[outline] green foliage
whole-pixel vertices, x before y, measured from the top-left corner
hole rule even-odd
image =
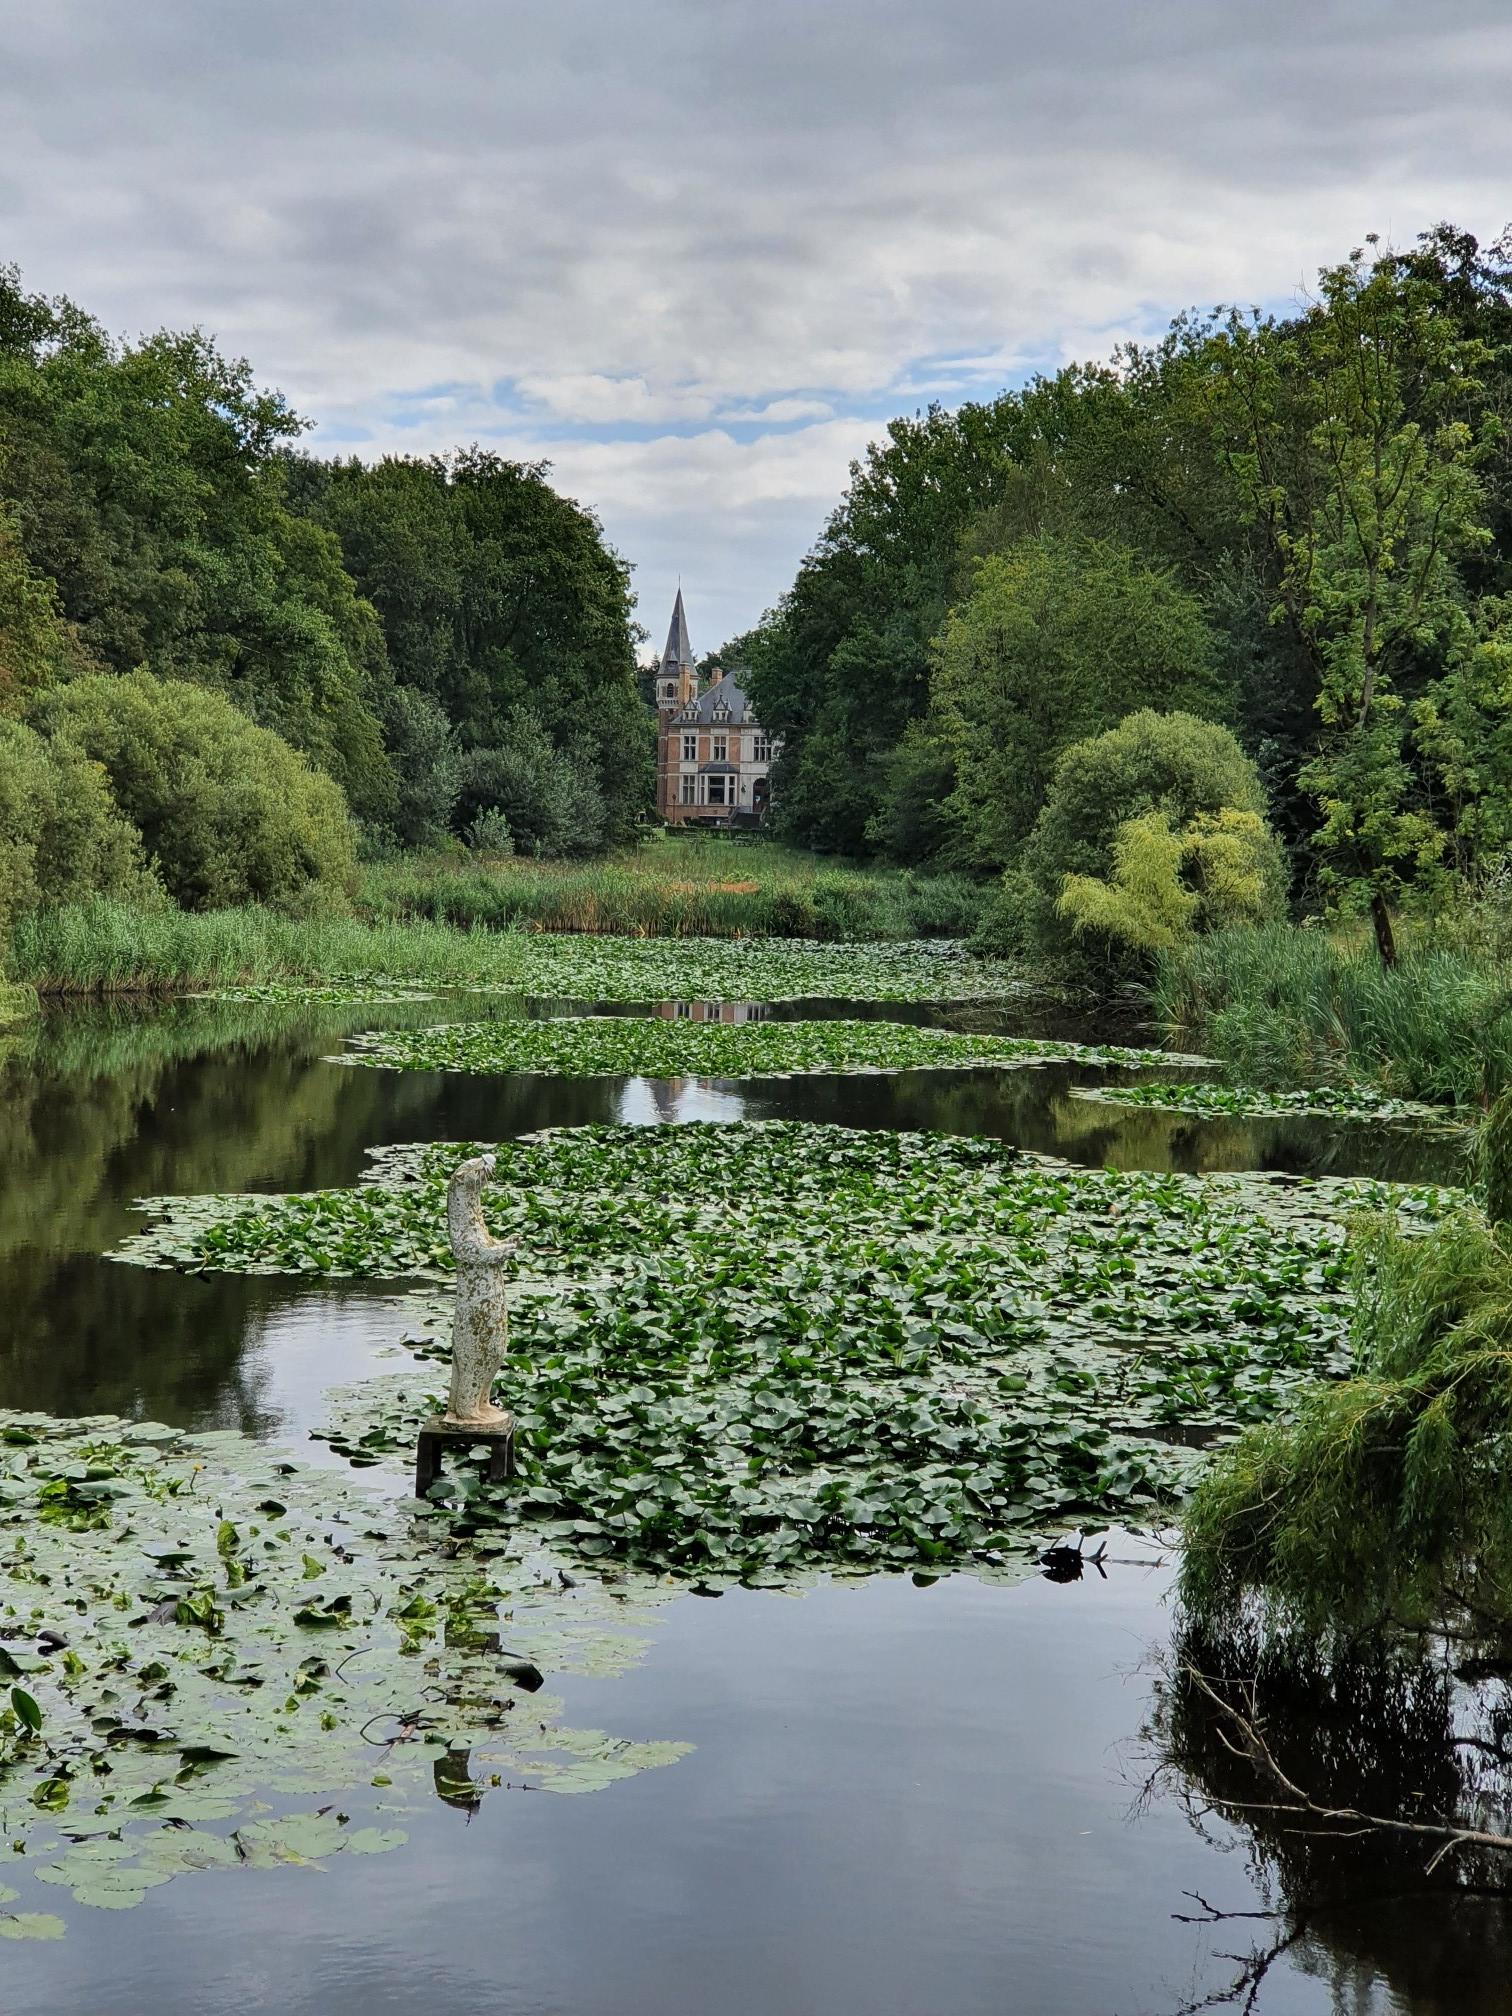
[[[432,847],[445,839],[461,785],[461,756],[453,728],[439,704],[417,688],[397,684],[385,700],[385,731],[397,780],[389,826],[402,846],[418,848]]]
[[[603,809],[582,850],[627,837],[652,796],[652,725],[635,692],[628,573],[592,516],[548,487],[546,466],[513,464],[477,449],[428,460],[322,466],[291,452],[303,423],[201,332],[118,343],[71,303],[26,295],[13,268],[0,269],[0,712],[16,711],[23,697],[93,663],[122,676],[140,669],[221,692],[257,724],[274,730],[337,782],[365,827],[423,846],[444,833],[456,792],[457,746],[495,747],[520,705],[534,708],[557,750],[585,762]]]
[[[1098,934],[1135,952],[1151,953],[1172,947],[1194,932],[1253,919],[1276,906],[1278,862],[1273,838],[1257,813],[1226,808],[1218,813],[1199,813],[1182,831],[1174,831],[1168,813],[1159,810],[1125,822],[1115,832],[1111,879],[1067,874],[1056,902],[1057,912],[1080,933]]]
[[[1217,1458],[1198,1486],[1184,1522],[1183,1598],[1197,1616],[1233,1615],[1245,1596],[1257,1596],[1271,1611],[1317,1629],[1397,1619],[1428,1621],[1464,1605],[1484,1620],[1512,1616],[1512,1500],[1505,1475],[1512,1428],[1512,1255],[1482,1216],[1467,1207],[1420,1239],[1380,1220],[1359,1227],[1352,1248],[1356,1311],[1351,1335],[1357,1376],[1304,1390],[1289,1417],[1251,1432]]]
[[[1269,1087],[1366,1084],[1394,1096],[1476,1107],[1512,1082],[1512,971],[1502,958],[1453,948],[1436,929],[1419,944],[1408,940],[1397,966],[1386,971],[1358,939],[1342,939],[1319,930],[1275,925],[1231,930],[1189,941],[1158,956],[1152,990],[1154,1016],[1175,1040],[1217,1058],[1244,1082]]]
[[[955,766],[949,749],[934,722],[910,722],[898,743],[885,760],[885,784],[881,805],[868,823],[867,838],[890,861],[915,865],[948,853],[952,829],[946,807],[956,784]]]
[[[504,1778],[571,1795],[676,1761],[685,1744],[629,1741],[564,1725],[561,1701],[536,1690],[524,1716],[514,1676],[528,1667],[605,1674],[632,1663],[655,1591],[622,1582],[612,1596],[583,1579],[566,1597],[531,1564],[437,1549],[426,1513],[272,1453],[231,1430],[189,1436],[162,1425],[102,1416],[67,1422],[10,1412],[0,1417],[0,1596],[8,1624],[0,1664],[0,1822],[7,1840],[6,1870],[93,1909],[127,1910],[180,1875],[325,1867],[333,1857],[396,1852],[408,1842],[404,1828],[360,1823],[345,1807],[381,1761],[391,1808],[448,1791],[473,1811]],[[61,1936],[63,1923],[27,1930],[27,1914],[5,1914],[12,1936]],[[513,1666],[498,1656],[505,1617]]]
[[[1512,792],[1512,708],[1504,635],[1512,524],[1512,240],[1490,246],[1442,224],[1404,253],[1375,246],[1322,273],[1317,300],[1289,321],[1222,313],[1180,317],[1160,344],[1122,347],[1108,365],[1077,365],[991,402],[896,423],[852,471],[849,488],[786,597],[740,648],[761,715],[783,737],[774,808],[794,836],[835,851],[879,845],[899,859],[1008,862],[1039,811],[1053,751],[1148,697],[1125,681],[1147,655],[1157,682],[1187,670],[1211,681],[1201,697],[1156,702],[1213,713],[1216,692],[1261,777],[1295,885],[1310,884],[1338,910],[1369,909],[1383,954],[1393,951],[1393,910],[1415,898],[1445,902],[1450,875],[1476,891],[1500,871]],[[1014,951],[1043,938],[1043,901],[1018,884],[999,892],[982,942]],[[1109,585],[1110,628],[1080,620],[1080,579],[1091,556],[1122,555],[1126,579]],[[1116,644],[1119,615],[1144,604],[1159,618]],[[1173,665],[1162,652],[1173,637],[1192,640]],[[930,639],[941,638],[931,691]]]
[[[16,512],[0,497],[0,717],[21,711],[31,692],[81,668],[85,661],[83,650],[59,613],[55,585],[31,568],[22,549]]]
[[[1291,1092],[1268,1091],[1255,1087],[1192,1082],[1072,1087],[1071,1097],[1102,1103],[1185,1113],[1203,1117],[1245,1117],[1286,1118],[1317,1115],[1337,1119],[1384,1124],[1451,1126],[1460,1124],[1427,1103],[1395,1099],[1354,1087],[1336,1088],[1322,1086]]]
[[[411,1070],[444,1070],[498,1073],[543,1072],[562,1077],[625,1075],[672,1078],[696,1075],[744,1078],[778,1075],[932,1069],[1010,1068],[1051,1061],[1130,1066],[1202,1061],[1155,1051],[1036,1038],[978,1035],[879,1020],[733,1021],[630,1017],[619,1015],[449,1024],[355,1036],[345,1062]]]
[[[339,787],[315,771],[273,732],[255,727],[228,701],[199,687],[139,674],[91,675],[41,694],[31,716],[59,755],[96,768],[174,900],[191,909],[254,901],[300,911],[331,905],[350,893],[356,875],[351,824]],[[97,876],[84,886],[115,893]],[[75,888],[57,901],[75,900],[84,890]]]
[[[687,840],[667,839],[590,866],[566,866],[519,859],[505,872],[482,871],[463,860],[412,861],[374,868],[365,879],[363,905],[375,914],[427,918],[468,926],[684,937],[791,937],[836,941],[966,936],[977,923],[985,891],[975,880],[954,874],[908,874],[821,862],[774,845],[701,836]]]
[[[89,756],[67,743],[51,743],[22,723],[0,719],[0,932],[40,906],[73,903],[96,894],[149,903],[162,895],[144,865],[139,833],[114,804],[106,773]]]
[[[278,394],[259,390],[245,361],[227,360],[204,334],[155,335],[133,345],[117,343],[72,304],[25,296],[12,269],[0,276],[0,497],[10,501],[28,562],[54,585],[61,609],[94,659],[123,675],[138,668],[226,691],[255,719],[282,733],[337,779],[366,817],[386,814],[394,785],[374,709],[387,670],[373,611],[357,599],[333,539],[287,510],[281,449],[302,427]]]
[[[1042,954],[1100,976],[1129,971],[1137,953],[1177,941],[1187,929],[1208,929],[1239,909],[1273,914],[1282,902],[1285,876],[1280,851],[1264,820],[1265,800],[1260,780],[1229,730],[1189,715],[1141,710],[1111,730],[1066,749],[1057,765],[1046,802],[1022,855],[1021,874],[1010,879],[1028,942]],[[1093,923],[1094,880],[1111,892],[1120,929],[1068,948],[1060,901],[1070,879],[1073,912],[1085,928]],[[1134,880],[1116,890],[1120,835],[1130,821],[1166,822],[1143,825],[1124,841],[1123,868]]]
[[[38,1014],[40,1005],[36,989],[30,985],[0,980],[0,1028],[10,1027],[30,1020]]]
[[[1478,1142],[1478,1178],[1488,1222],[1501,1238],[1512,1224],[1512,1083],[1492,1102],[1481,1127]]]
[[[1233,314],[1215,341],[1218,424],[1224,451],[1249,512],[1275,555],[1279,601],[1316,663],[1322,736],[1300,779],[1320,805],[1316,842],[1323,890],[1346,908],[1370,908],[1383,960],[1394,957],[1389,909],[1407,876],[1435,860],[1443,840],[1426,808],[1414,803],[1404,734],[1409,718],[1398,683],[1424,652],[1442,658],[1464,626],[1456,561],[1485,540],[1483,492],[1474,468],[1483,451],[1479,372],[1490,359],[1486,347],[1443,314],[1440,288],[1392,258],[1357,254],[1320,275],[1320,297],[1295,325],[1281,329]]]
[[[651,718],[637,691],[631,635],[629,573],[591,513],[550,489],[546,464],[524,465],[476,448],[426,460],[385,458],[376,465],[297,463],[290,478],[304,509],[335,534],[358,591],[378,610],[392,673],[401,687],[429,697],[451,721],[465,750],[535,747],[519,722],[524,709],[554,760],[572,770],[573,835],[550,850],[587,852],[626,839],[652,798],[654,754]],[[465,782],[456,823],[465,826],[481,807]],[[501,800],[522,847],[533,841],[508,801]]]
[[[1220,695],[1213,675],[1211,642],[1197,604],[1168,574],[1107,543],[1038,538],[978,563],[971,596],[948,615],[937,649],[931,695],[942,738],[953,758],[957,781],[947,809],[957,853],[998,868],[1016,857],[1041,810],[1056,760],[1068,745],[1111,727],[1137,708],[1216,712]]]
[[[608,815],[590,749],[581,746],[571,751],[557,748],[539,717],[522,707],[511,715],[498,747],[472,749],[460,762],[456,820],[465,833],[484,813],[502,814],[518,851],[542,858],[595,854],[602,847]]]
[[[324,982],[331,977],[365,974],[438,986],[475,986],[537,998],[634,1003],[672,999],[767,1001],[813,997],[905,1001],[998,1000],[1025,987],[1013,970],[966,955],[957,942],[908,942],[853,945],[742,937],[718,940],[462,930],[425,921],[362,922],[337,916],[301,921],[258,907],[193,914],[97,900],[27,913],[12,932],[6,971],[46,993],[162,992],[262,983]]]
[[[789,1124],[578,1127],[501,1145],[484,1202],[490,1229],[534,1258],[512,1290],[510,1351],[499,1388],[521,1425],[521,1478],[499,1491],[471,1478],[444,1494],[452,1531],[496,1537],[533,1526],[590,1561],[617,1557],[709,1581],[784,1581],[803,1568],[1000,1567],[1054,1519],[1138,1517],[1182,1488],[1196,1460],[1182,1434],[1267,1417],[1310,1370],[1340,1367],[1348,1304],[1339,1215],[1374,1186],[1222,1181],[1071,1168],[988,1141]],[[425,1145],[380,1151],[364,1184],[302,1196],[156,1199],[158,1221],[119,1256],[145,1264],[300,1276],[446,1279],[445,1180],[468,1145]],[[337,1448],[363,1466],[407,1450],[434,1386],[402,1375],[386,1398],[356,1389],[331,1434]],[[445,1337],[447,1311],[434,1286],[422,1293],[422,1332]]]
[[[463,836],[471,853],[496,857],[507,857],[513,853],[513,838],[509,823],[502,809],[496,805],[490,805],[477,813],[467,827]]]

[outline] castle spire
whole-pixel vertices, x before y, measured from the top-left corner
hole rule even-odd
[[[683,667],[691,667],[694,662],[681,589],[679,585],[665,649],[662,660],[662,673],[664,677],[676,678]]]

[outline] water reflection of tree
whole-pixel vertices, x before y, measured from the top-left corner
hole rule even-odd
[[[129,1204],[144,1195],[272,1188],[307,1189],[355,1181],[371,1146],[419,1138],[495,1140],[545,1125],[574,1125],[613,1118],[607,1084],[347,1070],[324,1061],[353,1029],[455,1016],[455,1001],[318,1008],[187,1002],[166,1006],[74,1009],[47,1016],[0,1063],[0,1402],[64,1413],[92,1410],[260,1425],[261,1399],[244,1363],[248,1333],[291,1289],[225,1276],[186,1278],[120,1266],[101,1258],[140,1223]]]
[[[1445,1845],[1437,1836],[1398,1833],[1315,1809],[1509,1832],[1512,1810],[1512,1662],[1489,1673],[1484,1662],[1457,1664],[1439,1648],[1377,1646],[1328,1655],[1314,1644],[1264,1645],[1256,1633],[1238,1628],[1219,1639],[1179,1633],[1158,1686],[1149,1730],[1158,1780],[1174,1785],[1196,1827],[1209,1834],[1224,1823],[1240,1831],[1265,1912],[1228,1914],[1194,1898],[1179,1914],[1221,1928],[1233,1978],[1184,2007],[1262,2010],[1266,1980],[1282,1960],[1328,1983],[1339,2008],[1369,2008],[1372,1989],[1383,1981],[1415,2016],[1485,2016],[1505,2011],[1512,1972],[1512,1855],[1491,1848]],[[1304,1810],[1252,1752],[1244,1722],[1253,1720],[1275,1768],[1306,1796]]]

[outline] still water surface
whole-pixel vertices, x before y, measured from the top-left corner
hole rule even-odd
[[[695,1743],[691,1757],[581,1800],[496,1792],[473,1819],[439,1804],[411,1817],[408,1849],[330,1870],[172,1883],[129,1914],[74,1910],[63,1945],[5,1948],[2,2015],[246,2012],[504,2011],[511,2016],[808,2016],[1161,2016],[1227,1979],[1264,1924],[1182,1925],[1192,1890],[1231,1910],[1273,1903],[1249,1833],[1217,1819],[1195,1828],[1175,1784],[1137,1800],[1153,1762],[1149,1725],[1172,1563],[1151,1541],[1125,1537],[1104,1577],[996,1588],[968,1578],[679,1599],[660,1610],[644,1663],[617,1679],[552,1678],[574,1723]],[[138,1271],[102,1258],[139,1221],[132,1200],[168,1191],[308,1189],[354,1181],[371,1146],[420,1139],[498,1139],[546,1126],[778,1117],[987,1134],[1088,1164],[1204,1170],[1248,1168],[1454,1180],[1457,1149],[1443,1138],[1310,1122],[1203,1122],[1070,1100],[1071,1069],[733,1082],[474,1078],[343,1069],[324,1061],[352,1029],[457,1016],[446,1001],[385,1008],[81,1010],[56,1013],[0,1065],[0,1405],[236,1427],[322,1461],[324,1445],[305,1440],[325,1389],[387,1365],[404,1318],[381,1289]],[[1512,2009],[1512,1947],[1500,1905],[1362,1902],[1383,1886],[1363,1862],[1351,1891],[1266,1978],[1261,2012],[1491,2016]],[[1028,1026],[1018,1011],[986,1019],[1005,1032]]]

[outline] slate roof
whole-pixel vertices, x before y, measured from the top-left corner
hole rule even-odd
[[[680,665],[692,665],[694,662],[681,590],[679,586],[666,644],[662,659],[662,675],[675,675]]]
[[[674,719],[676,723],[718,727],[759,726],[744,692],[736,682],[733,674],[725,673],[703,693],[679,710]],[[727,718],[716,720],[715,712],[722,702],[729,710]]]

